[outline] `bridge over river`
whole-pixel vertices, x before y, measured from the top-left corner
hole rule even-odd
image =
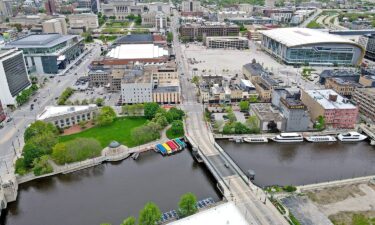
[[[185,120],[186,130],[186,139],[190,142],[194,149],[197,149],[200,157],[216,179],[218,183],[218,187],[225,198],[229,201],[233,201],[239,208],[249,223],[249,224],[266,225],[264,224],[277,225],[284,225],[288,224],[287,220],[282,216],[267,198],[263,190],[254,185],[245,174],[230,157],[215,141],[212,134],[206,124],[203,117],[202,105],[195,103],[189,102],[182,105],[187,114],[187,119]]]

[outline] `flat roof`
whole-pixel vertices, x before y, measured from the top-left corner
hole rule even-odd
[[[357,107],[348,101],[346,101],[344,97],[343,97],[333,90],[331,89],[322,89],[320,90],[306,90],[305,93],[307,94],[316,101],[325,109],[354,109]],[[330,95],[337,95],[337,97],[336,101],[332,101],[328,99]]]
[[[227,202],[214,207],[203,211],[193,215],[173,222],[167,225],[206,225],[210,224],[219,225],[249,225],[244,217],[237,207],[235,206],[233,202]]]
[[[115,40],[114,44],[119,44],[128,43],[126,44],[135,43],[142,43],[146,42],[151,43],[153,42],[153,38],[152,34],[128,34],[130,35],[126,35],[122,36]]]
[[[98,107],[94,104],[89,104],[91,105],[75,106],[49,106],[45,107],[44,111],[38,115],[37,116],[37,120],[42,120],[57,116],[65,115],[77,112],[86,110],[92,108],[90,109],[94,109]]]
[[[291,28],[280,28],[268,30],[263,30],[259,32],[264,35],[269,37],[289,47],[295,46],[312,44],[321,43],[336,43],[349,44],[353,44],[357,45],[355,42],[345,39],[339,36],[320,31],[315,29],[303,28],[298,28],[295,27]]]
[[[107,55],[107,56],[114,58],[121,59],[139,59],[158,58],[164,56],[168,56],[168,50],[153,44],[125,44],[114,47]]]
[[[73,35],[51,34],[32,34],[25,37],[16,40],[9,43],[4,46],[6,48],[15,48],[13,47],[20,48],[50,48],[55,46],[61,43],[74,38],[75,37],[77,37],[77,35]]]

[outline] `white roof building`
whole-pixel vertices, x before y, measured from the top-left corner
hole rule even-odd
[[[206,225],[210,224],[219,225],[248,225],[244,217],[239,210],[234,204],[233,202],[229,202],[217,206],[212,208],[182,219],[176,221],[168,224],[169,225]]]
[[[153,44],[126,44],[115,47],[106,55],[113,58],[122,59],[142,59],[153,58],[157,58],[165,56],[168,56],[168,50]]]
[[[82,111],[85,111],[89,109],[93,109],[97,110],[97,106],[94,104],[89,104],[91,105],[73,106],[47,106],[41,113],[37,115],[37,120],[45,120],[49,118],[60,116],[69,115],[73,113],[78,113]]]
[[[356,109],[356,107],[345,98],[338,94],[338,93],[331,89],[324,89],[320,90],[305,90],[306,95],[307,94],[323,107],[325,109]],[[334,101],[330,101],[330,96],[337,96],[337,99]]]
[[[322,43],[336,43],[355,44],[355,42],[345,39],[339,36],[330,34],[325,32],[314,29],[292,27],[294,28],[281,28],[277,29],[265,30],[259,31],[263,34],[289,47],[311,44]]]

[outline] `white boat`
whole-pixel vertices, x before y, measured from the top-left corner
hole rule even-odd
[[[290,143],[297,142],[303,142],[303,136],[301,134],[295,133],[281,133],[281,134],[276,136],[270,139],[276,142]]]
[[[365,140],[368,137],[366,136],[356,132],[348,132],[346,133],[341,133],[338,135],[338,139],[343,142],[357,142]]]
[[[338,140],[335,137],[327,135],[318,135],[314,136],[315,135],[311,136],[305,137],[306,140],[310,142],[335,142]]]
[[[243,141],[250,143],[267,143],[268,141],[269,140],[265,137],[248,137],[243,139],[245,140]]]

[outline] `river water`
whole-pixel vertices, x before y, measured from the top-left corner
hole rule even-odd
[[[371,175],[375,175],[375,147],[370,146],[368,142],[350,143],[343,143],[339,142],[335,143],[278,143],[272,142],[261,144],[237,143],[221,140],[217,142],[234,160],[240,167],[244,171],[251,169],[255,171],[255,183],[260,186],[265,186],[277,184],[280,185],[301,185],[342,179],[356,177]]]
[[[1,224],[12,225],[98,225],[103,222],[109,222],[115,225],[120,224],[123,219],[129,216],[137,217],[140,209],[149,201],[153,201],[164,211],[176,209],[180,196],[187,192],[194,192],[200,200],[211,196],[216,200],[220,199],[219,195],[215,188],[214,180],[204,166],[198,165],[193,159],[189,151],[186,150],[170,157],[163,157],[153,152],[142,153],[136,162],[130,158],[119,163],[108,163],[66,175],[60,175],[30,182],[19,186],[18,201],[8,205],[8,210],[3,212]]]

